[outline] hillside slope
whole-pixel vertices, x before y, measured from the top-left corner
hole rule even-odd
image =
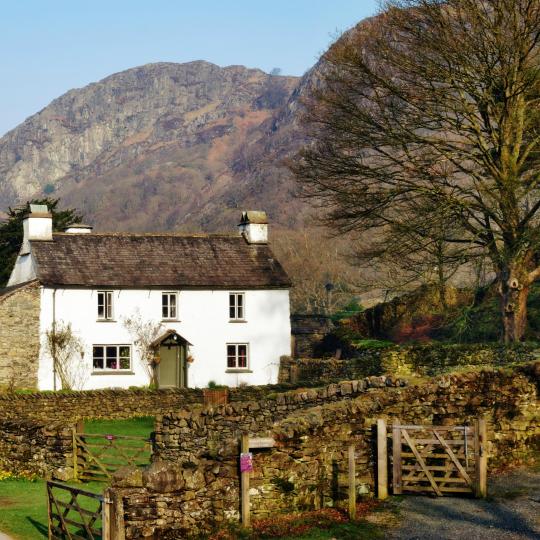
[[[119,73],[83,88],[69,91],[0,139],[0,210],[44,193],[62,197],[64,203],[79,208],[98,229],[123,230],[221,229],[231,226],[239,210],[245,208],[265,208],[277,224],[297,226],[305,212],[305,205],[291,196],[295,186],[280,159],[296,150],[301,142],[294,113],[301,88],[306,82],[294,77],[271,76],[259,70],[235,66],[221,68],[207,62],[198,61],[184,64],[162,63],[146,65]]]

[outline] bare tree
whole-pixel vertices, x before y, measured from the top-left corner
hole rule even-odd
[[[505,342],[521,340],[526,326],[526,303],[531,284],[540,276],[540,269],[536,255],[540,242],[539,218],[540,143],[539,72],[540,4],[537,0],[397,0],[386,3],[383,13],[343,37],[326,53],[321,85],[307,104],[306,123],[313,141],[291,167],[303,186],[303,193],[325,208],[327,222],[341,231],[361,231],[375,236],[383,244],[394,230],[410,230],[425,240],[461,246],[461,257],[488,257],[498,278]],[[455,230],[444,225],[450,222],[456,225]]]
[[[66,323],[57,320],[53,327],[46,332],[46,350],[53,360],[54,372],[60,379],[62,389],[67,390],[82,390],[87,379],[89,371],[88,367],[84,362],[84,347],[80,338],[73,333],[70,323]]]
[[[139,359],[151,385],[156,385],[156,352],[153,346],[154,341],[163,333],[164,328],[161,322],[153,320],[144,320],[140,311],[136,311],[132,316],[123,318],[123,324],[133,337],[134,344],[139,354]]]
[[[468,269],[471,270],[470,252],[463,252],[463,246],[444,241],[444,236],[452,230],[457,235],[455,224],[448,223],[438,231],[426,231],[426,225],[416,216],[411,216],[404,228],[397,225],[387,227],[384,231],[383,242],[377,236],[370,238],[367,234],[355,244],[354,258],[359,266],[371,270],[371,286],[385,290],[388,295],[398,295],[415,289],[426,283],[437,291],[440,309],[448,309],[447,296],[448,288],[456,274],[468,263]],[[460,279],[464,278],[461,272]]]
[[[359,271],[348,264],[344,245],[336,239],[329,239],[324,236],[327,232],[319,229],[311,229],[300,231],[279,231],[273,238],[272,243],[273,249],[293,281],[293,286],[291,290],[291,301],[293,312],[307,314],[331,314],[354,298],[358,291]]]

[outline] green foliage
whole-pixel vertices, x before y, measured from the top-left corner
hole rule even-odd
[[[353,317],[364,311],[364,307],[360,304],[356,298],[353,299],[347,304],[342,308],[332,315],[331,320],[336,323],[345,319]]]
[[[351,343],[353,347],[358,350],[365,350],[384,349],[396,345],[392,342],[387,340],[369,339],[362,339],[360,340],[356,340]]]
[[[225,389],[229,387],[226,385],[220,385],[215,382],[216,381],[211,380],[208,384],[208,389]]]
[[[38,204],[47,205],[53,216],[53,231],[62,231],[70,225],[83,220],[81,216],[76,209],[58,210],[59,199],[45,198],[41,199],[34,199],[20,206],[8,209],[8,215],[7,219],[0,223],[0,288],[4,287],[7,283],[19,251],[21,247],[23,239],[23,231],[22,222],[29,212],[29,204]]]
[[[275,477],[271,479],[271,483],[280,489],[283,493],[288,494],[293,492],[295,488],[294,483],[285,478],[277,477]]]
[[[383,349],[395,345],[391,341],[368,338],[363,334],[354,329],[346,318],[337,323],[337,327],[330,334],[326,335],[318,352],[323,356],[329,353],[334,354],[336,350],[341,349],[343,358],[354,356],[357,351],[364,350]]]

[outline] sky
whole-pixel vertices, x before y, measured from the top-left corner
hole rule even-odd
[[[267,72],[276,67],[281,68],[283,74],[300,75],[310,68],[339,33],[346,30],[363,18],[377,13],[378,0],[271,0],[264,2],[248,0],[1,0],[0,49],[0,136],[68,90],[84,86],[119,71],[152,62],[184,62],[201,59],[223,66],[235,64],[261,68]]]

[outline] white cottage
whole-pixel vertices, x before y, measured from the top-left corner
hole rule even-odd
[[[161,387],[206,387],[210,381],[230,386],[277,383],[280,356],[291,353],[289,298],[290,280],[268,246],[268,226],[265,212],[243,212],[237,235],[204,235],[108,233],[93,233],[90,226],[74,225],[62,233],[52,233],[52,218],[46,207],[34,206],[24,224],[24,240],[7,288],[0,292],[0,379],[0,384],[8,384],[10,362],[14,384],[48,390],[61,387],[60,369],[69,369],[74,386],[87,389],[149,385],[152,379]],[[26,360],[19,342],[23,339],[29,343]],[[70,356],[68,364],[62,357],[66,351]],[[62,341],[68,335],[69,347]]]

